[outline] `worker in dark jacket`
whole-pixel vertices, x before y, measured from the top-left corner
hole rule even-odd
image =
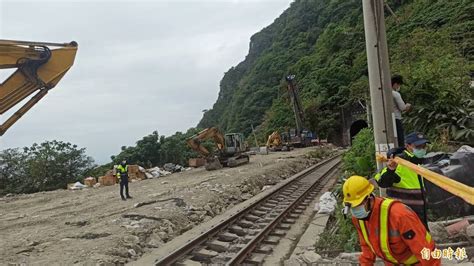
[[[426,202],[424,194],[424,188],[423,177],[419,176],[415,171],[405,166],[397,164],[393,159],[393,154],[388,153],[387,156],[389,159],[385,168],[379,173],[375,177],[379,187],[383,188],[387,188],[386,192],[388,197],[400,201],[411,208],[417,214],[428,230],[426,207]],[[417,165],[423,164],[423,159],[426,154],[426,144],[430,142],[420,132],[415,132],[408,134],[405,138],[405,148],[399,156],[399,157]]]
[[[128,178],[128,166],[126,161],[125,160],[121,162],[121,164],[117,166],[116,171],[117,178],[120,180],[120,193],[122,200],[126,201],[126,198],[133,198],[129,195]],[[123,191],[125,187],[125,193],[126,197],[124,196]]]

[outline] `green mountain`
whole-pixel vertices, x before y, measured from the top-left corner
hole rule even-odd
[[[274,130],[294,126],[293,115],[287,98],[284,77],[289,74],[295,74],[297,83],[301,90],[303,104],[306,111],[307,127],[325,137],[339,136],[341,131],[341,110],[360,100],[365,101],[368,96],[368,80],[361,0],[297,0],[270,25],[251,37],[249,52],[244,61],[227,71],[221,81],[218,99],[210,110],[206,112],[197,126],[201,128],[217,126],[226,132],[242,132],[248,136],[252,126],[257,127],[261,138]],[[473,1],[429,0],[404,1],[400,0],[389,0],[385,9],[387,34],[392,73],[404,75],[407,85],[401,89],[405,100],[415,105],[415,109],[406,119],[408,129],[419,129],[435,135],[443,128],[448,128],[451,137],[470,142],[474,139],[474,117],[473,89],[469,84],[474,68],[473,60],[474,56],[474,5]]]

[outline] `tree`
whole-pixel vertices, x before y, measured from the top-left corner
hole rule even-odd
[[[8,149],[0,152],[0,194],[13,193],[31,193],[41,191],[47,191],[61,188],[65,188],[67,184],[78,180],[82,180],[84,173],[89,170],[94,166],[93,159],[85,154],[85,148],[79,148],[73,144],[55,140],[53,141],[47,141],[40,144],[34,144],[30,147],[25,147],[22,149]]]

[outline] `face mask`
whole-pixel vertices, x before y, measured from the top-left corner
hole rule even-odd
[[[426,149],[414,149],[413,152],[414,156],[418,158],[423,158],[426,154],[427,153]]]
[[[370,211],[366,211],[364,205],[360,205],[362,206],[356,206],[358,207],[351,208],[351,212],[354,217],[358,219],[362,219],[366,218],[369,214]]]

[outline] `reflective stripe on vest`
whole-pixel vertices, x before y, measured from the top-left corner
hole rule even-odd
[[[406,190],[421,189],[421,187],[420,183],[418,179],[418,174],[414,171],[409,168],[402,165],[398,165],[395,171],[395,172],[400,178],[400,182],[396,183],[393,184],[393,187]],[[382,169],[382,171],[375,176],[376,181],[380,181],[381,175],[388,171],[386,167]]]
[[[380,235],[379,233],[380,247],[386,260],[390,262],[396,264],[400,263],[393,257],[389,247],[388,226],[388,221],[389,211],[391,204],[396,201],[389,199],[384,199],[381,204],[380,211]],[[366,228],[365,227],[364,221],[360,220],[359,221],[360,228],[365,241],[370,248],[374,254],[376,254],[374,249],[372,245],[369,240]],[[412,254],[408,259],[403,262],[405,264],[413,264],[418,262],[416,256]],[[428,234],[431,239],[431,237],[428,232],[426,237],[428,240]]]
[[[127,164],[124,168],[122,165],[118,165],[120,166],[117,166],[118,173],[127,173],[128,171],[128,166]]]

